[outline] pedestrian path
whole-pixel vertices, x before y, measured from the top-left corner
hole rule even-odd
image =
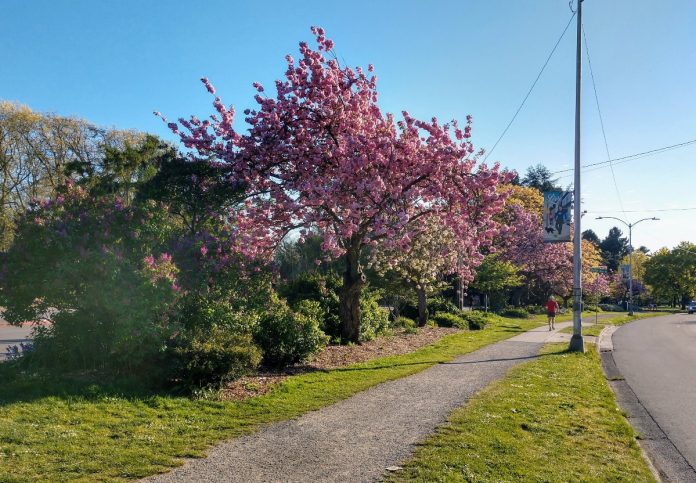
[[[559,330],[573,324],[567,322],[556,324],[557,330],[551,331],[545,326],[488,346],[444,364],[439,364],[412,376],[381,384],[338,403],[307,414],[297,419],[271,425],[255,434],[227,441],[212,448],[206,458],[191,460],[169,473],[152,477],[148,481],[194,481],[223,482],[281,481],[285,482],[328,481],[375,481],[391,466],[398,465],[410,456],[416,443],[422,440],[444,421],[451,411],[461,406],[477,392],[502,377],[514,365],[536,358],[543,344],[569,334],[558,334]]]

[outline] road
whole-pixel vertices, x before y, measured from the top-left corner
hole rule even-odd
[[[15,327],[8,324],[0,317],[0,361],[6,360],[7,348],[10,346],[19,345],[20,342],[24,342],[30,336],[31,328],[28,324],[23,327]]]
[[[643,406],[691,467],[696,469],[696,315],[677,314],[668,316],[640,320],[620,327],[612,337],[614,348],[613,356],[617,367]]]

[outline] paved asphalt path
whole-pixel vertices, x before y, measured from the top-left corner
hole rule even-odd
[[[696,464],[696,315],[677,314],[668,316],[640,320],[620,327],[613,335],[613,357],[617,367],[639,401],[659,427],[652,431],[660,434],[656,437],[647,434],[648,445],[656,445],[658,460],[661,454],[669,454],[661,450],[671,442],[691,468],[684,467],[683,459],[676,477],[666,479],[678,481],[694,481]],[[659,441],[663,432],[670,441]],[[675,467],[680,459],[671,457]],[[657,461],[658,468],[663,462]],[[654,456],[648,447],[648,453]]]
[[[148,481],[189,481],[224,482],[281,481],[285,482],[350,481],[377,481],[388,467],[399,464],[410,456],[415,446],[445,420],[450,411],[461,406],[478,391],[504,376],[511,367],[537,357],[540,349],[546,342],[569,340],[570,334],[557,334],[559,330],[572,324],[557,323],[557,330],[551,333],[547,327],[541,327],[460,357],[450,363],[439,364],[412,376],[381,384],[331,406],[307,414],[297,419],[271,425],[254,434],[225,442],[212,448],[205,459],[188,460],[183,466],[168,473],[152,477]]]

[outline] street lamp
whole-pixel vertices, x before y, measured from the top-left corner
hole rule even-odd
[[[617,217],[605,216],[604,217],[600,216],[595,219],[613,219],[618,221],[622,223],[628,227],[629,231],[629,315],[634,315],[633,306],[633,288],[632,265],[632,254],[633,250],[632,241],[632,228],[639,223],[645,221],[652,220],[656,221],[660,219],[655,217],[649,218],[644,218],[632,223],[629,223]]]

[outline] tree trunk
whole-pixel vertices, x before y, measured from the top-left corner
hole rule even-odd
[[[361,320],[360,297],[362,289],[365,283],[365,277],[359,264],[360,252],[359,247],[352,246],[345,254],[346,268],[343,278],[343,285],[339,294],[339,313],[341,320],[341,343],[359,343],[360,339],[360,326]]]
[[[569,303],[570,299],[573,296],[564,296],[563,295],[562,300],[563,298],[564,308],[568,308]]]
[[[426,324],[428,319],[427,298],[425,289],[418,286],[416,290],[418,298],[418,326],[423,328]]]

